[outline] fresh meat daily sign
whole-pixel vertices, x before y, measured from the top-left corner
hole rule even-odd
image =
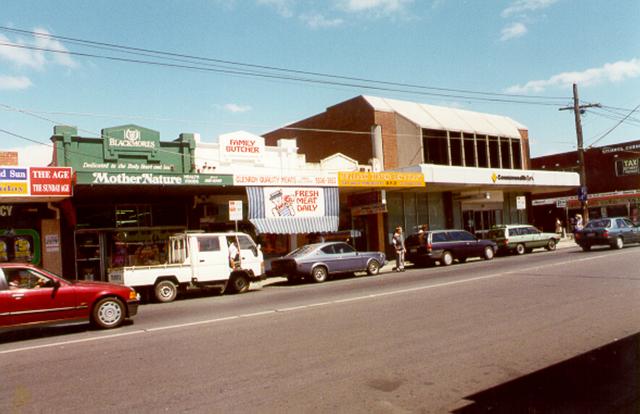
[[[325,207],[324,192],[322,188],[280,187],[264,187],[265,217],[269,218],[288,217],[321,217],[325,215]]]

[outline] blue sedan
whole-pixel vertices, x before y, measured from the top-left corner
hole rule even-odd
[[[329,275],[333,274],[365,271],[370,275],[378,274],[380,269],[386,263],[384,252],[358,252],[350,245],[344,242],[325,242],[305,245],[291,252],[285,256],[271,261],[271,275],[285,276],[291,281],[306,278],[318,283],[326,281]]]
[[[604,218],[592,220],[581,230],[575,233],[575,242],[585,251],[589,251],[593,245],[609,245],[611,248],[620,249],[626,244],[631,243],[640,243],[640,227],[625,217],[615,217],[611,218]]]

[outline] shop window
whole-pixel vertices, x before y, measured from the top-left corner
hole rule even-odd
[[[116,207],[115,213],[116,221],[116,227],[148,227],[152,225],[151,205],[120,205]]]
[[[487,160],[487,154],[486,137],[482,136],[484,137],[478,137],[477,140],[476,144],[478,155],[478,167],[486,168],[489,167]]]
[[[424,159],[426,163],[442,165],[449,165],[447,132],[439,130],[432,130],[423,130],[423,137]]]
[[[501,138],[500,141],[501,154],[502,162],[502,168],[504,168],[508,169],[512,168],[511,161],[511,148],[510,143],[508,138]]]
[[[500,154],[498,138],[491,136],[489,138],[489,145],[490,167],[493,168],[501,168],[500,161]]]
[[[15,230],[8,230],[0,231],[0,262],[26,262],[39,264],[41,256],[40,245],[40,239],[39,235],[35,230],[27,229],[19,229]]]
[[[517,139],[513,139],[511,145],[512,149],[513,161],[513,168],[516,169],[522,169],[522,150],[521,141]]]
[[[184,204],[162,204],[160,205],[156,205],[152,207],[152,220],[153,226],[177,226],[186,225],[186,209]]]
[[[114,227],[115,222],[114,215],[114,209],[110,206],[106,209],[104,205],[85,205],[83,206],[78,206],[76,210],[77,212],[77,228],[109,228]]]
[[[463,152],[462,140],[458,133],[456,133],[451,135],[450,139],[451,155],[451,165],[456,166],[463,166],[462,159],[462,150]]]
[[[476,158],[475,153],[476,143],[473,134],[463,134],[463,144],[465,159],[465,165],[469,167],[476,167]]]

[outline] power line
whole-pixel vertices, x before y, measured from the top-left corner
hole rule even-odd
[[[377,80],[358,77],[352,77],[319,72],[307,71],[271,66],[246,63],[214,58],[205,57],[141,48],[122,45],[112,43],[100,42],[63,36],[59,36],[46,33],[23,30],[4,26],[0,26],[0,30],[9,32],[33,35],[35,37],[43,37],[51,39],[62,40],[84,46],[110,50],[115,51],[126,51],[127,53],[140,54],[144,56],[161,57],[168,57],[183,59],[188,59],[242,67],[311,76],[377,84],[406,88],[413,88],[443,92],[450,92],[477,95],[494,96],[531,99],[559,99],[566,100],[568,97],[537,97],[528,95],[499,93],[436,87],[407,83],[384,81]],[[65,52],[55,50],[53,52]]]
[[[611,128],[603,134],[597,139],[588,146],[591,147],[604,138],[608,135],[620,125],[633,113],[640,108],[640,104],[638,104],[634,109],[630,111],[626,117],[622,119]]]

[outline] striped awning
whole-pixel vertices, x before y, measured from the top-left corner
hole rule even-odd
[[[258,233],[279,234],[304,234],[318,232],[332,232],[337,231],[339,222],[339,195],[338,188],[334,187],[291,188],[287,187],[280,188],[272,187],[247,187],[247,192],[249,204],[249,219],[254,225]],[[288,204],[275,202],[277,197],[282,197],[284,191],[285,196],[289,194],[305,194],[298,196],[290,196]]]

